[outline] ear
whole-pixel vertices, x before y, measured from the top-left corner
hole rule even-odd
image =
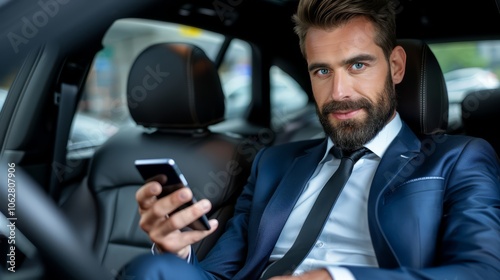
[[[405,73],[406,59],[406,54],[404,50],[401,46],[396,46],[393,50],[390,56],[390,63],[392,78],[393,83],[395,84],[399,84],[403,79]]]

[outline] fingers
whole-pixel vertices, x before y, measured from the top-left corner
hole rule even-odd
[[[182,252],[183,248],[188,248],[188,246],[197,242],[201,240],[212,233],[217,229],[218,225],[218,221],[214,219],[208,221],[212,229],[203,231],[198,230],[182,231],[178,230],[170,232],[166,235],[162,234],[163,229],[159,228],[158,227],[158,231],[152,231],[150,237],[152,240],[161,250],[171,252]],[[168,224],[169,219],[167,219],[164,224]],[[178,216],[177,213],[172,216]]]
[[[160,194],[162,189],[161,185],[157,182],[156,181],[152,181],[142,186],[136,193],[136,200],[138,203],[140,212],[148,209],[157,201],[156,196]]]
[[[184,228],[203,215],[209,212],[211,208],[211,203],[207,199],[203,199],[189,207],[179,211],[180,216],[176,213],[174,214],[170,214],[167,225],[163,228],[167,231],[169,231],[169,225],[176,229]]]
[[[151,196],[152,193],[158,193],[155,188],[155,184],[151,185],[149,183],[144,186],[144,190],[140,189],[137,193],[138,200],[141,217],[139,224],[144,231],[149,232],[154,228],[159,226],[159,224],[165,221],[165,217],[170,215],[175,210],[192,199],[192,191],[188,188],[182,188],[160,199]],[[166,234],[171,231],[182,228],[182,224],[175,218],[173,226],[171,221],[166,225],[168,226],[162,225],[164,231],[160,234]],[[200,206],[196,207],[200,209]]]
[[[215,231],[218,226],[218,221],[214,219],[209,221],[211,228],[210,230],[195,230],[181,231],[181,230],[206,213],[211,209],[211,205],[209,201],[204,199],[196,203],[171,215],[167,218],[163,218],[162,221],[156,224],[149,233],[150,238],[162,251],[175,252],[182,257],[188,251],[184,248],[189,248],[190,245],[199,241]],[[168,196],[160,200],[159,200],[157,204],[165,201],[171,196]],[[182,192],[177,195],[182,196]]]
[[[203,215],[209,212],[211,208],[211,204],[209,200],[203,199],[194,204],[179,211],[175,212],[178,208],[191,200],[193,196],[192,191],[188,188],[182,188],[160,199],[155,196],[160,193],[162,188],[160,184],[156,182],[149,182],[139,189],[136,193],[136,199],[139,205],[139,210],[141,217],[139,224],[142,229],[148,234],[150,238],[161,250],[183,255],[189,252],[189,245],[199,241],[215,231],[219,223],[215,220],[210,220],[211,229],[203,231],[198,230],[186,231],[181,230]]]
[[[139,204],[139,210],[146,209],[152,206],[152,205],[156,200],[156,196],[160,194],[162,190],[162,184],[165,184],[167,180],[166,176],[162,174],[159,174],[147,180],[145,184],[136,192],[136,199]]]

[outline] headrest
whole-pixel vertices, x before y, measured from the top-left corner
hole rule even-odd
[[[205,128],[210,125],[224,120],[224,96],[217,70],[212,62],[200,48],[193,45],[181,43],[159,43],[151,46],[142,51],[133,64],[129,74],[127,86],[127,100],[130,113],[135,122],[146,127],[185,129],[194,129]]]
[[[410,127],[416,134],[429,134],[440,131],[446,131],[448,123],[448,99],[446,85],[442,71],[436,58],[426,43],[420,40],[408,39],[398,40],[398,44],[402,46],[405,50],[407,55],[405,76],[402,82],[396,86],[398,98],[398,111],[401,117]]]

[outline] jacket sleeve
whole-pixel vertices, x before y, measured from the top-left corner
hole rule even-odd
[[[203,269],[219,279],[231,279],[243,266],[247,255],[248,245],[247,238],[249,215],[251,210],[252,202],[256,179],[258,166],[261,156],[267,148],[263,148],[257,154],[254,160],[250,176],[247,183],[244,188],[236,203],[234,216],[229,220],[224,233],[217,242],[203,261],[193,260],[193,264],[199,264]]]

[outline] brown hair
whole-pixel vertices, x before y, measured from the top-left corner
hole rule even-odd
[[[375,43],[382,48],[384,53],[388,58],[396,44],[396,29],[394,4],[392,0],[300,0],[296,14],[292,17],[295,24],[294,32],[298,35],[300,42],[300,48],[305,58],[305,38],[309,29],[313,27],[327,30],[341,25],[346,23],[355,17],[364,16],[370,20],[374,25],[377,34],[375,34]]]

